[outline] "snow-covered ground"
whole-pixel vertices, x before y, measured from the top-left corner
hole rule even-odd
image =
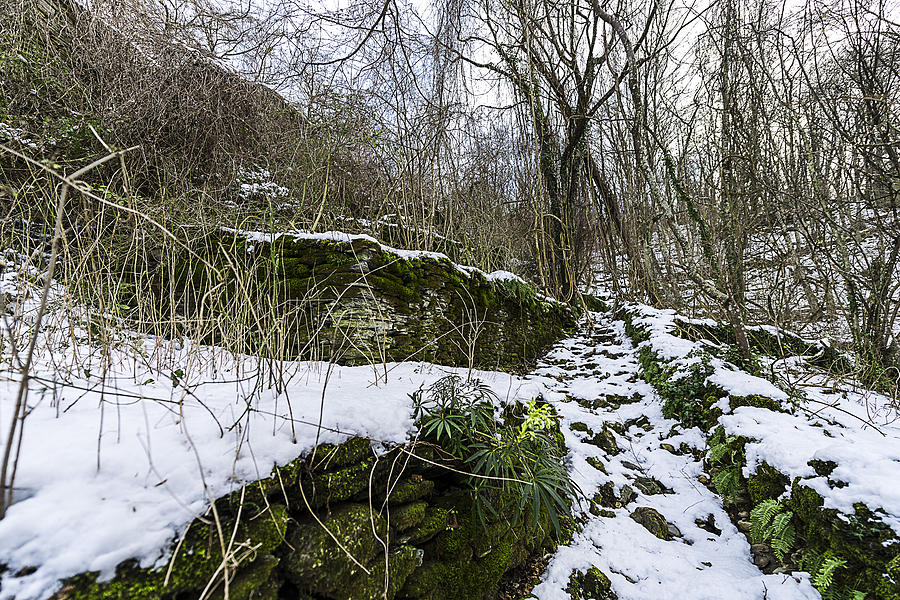
[[[607,516],[586,514],[587,523],[570,544],[556,552],[533,595],[542,600],[569,600],[566,590],[572,570],[597,566],[610,577],[613,590],[621,600],[657,600],[661,598],[688,598],[695,600],[819,599],[806,573],[764,575],[751,561],[749,541],[733,525],[722,505],[721,499],[698,481],[704,466],[689,453],[676,454],[669,451],[684,444],[702,450],[706,439],[698,429],[680,430],[676,422],[662,417],[660,400],[653,389],[637,377],[639,366],[634,348],[625,335],[623,322],[605,322],[597,314],[598,326],[558,345],[535,375],[555,382],[549,395],[562,417],[573,477],[588,495],[611,480],[618,498],[636,494],[619,508],[607,509]],[[638,506],[656,509],[674,527],[672,540],[659,539],[629,516]],[[586,440],[591,436],[574,423],[582,423],[597,434],[605,423],[631,424],[624,435],[615,434],[620,453],[612,456]],[[650,478],[666,489],[663,493],[646,494],[638,488]],[[589,458],[605,465],[606,474],[589,464]],[[608,395],[621,397],[610,404],[601,401]],[[721,533],[710,532],[709,522]]]
[[[300,362],[276,364],[284,380],[278,391],[271,387],[273,365],[252,357],[231,357],[214,348],[125,335],[106,357],[82,337],[81,324],[55,320],[47,327],[35,362],[13,504],[0,524],[0,563],[9,566],[0,593],[2,600],[46,598],[64,577],[94,569],[109,577],[122,559],[136,558],[144,565],[164,565],[166,548],[210,502],[249,481],[267,476],[273,465],[287,463],[320,442],[338,442],[357,434],[387,443],[404,442],[414,430],[410,393],[455,370],[422,363],[345,367]],[[589,498],[606,489],[604,506],[584,501],[577,506],[585,526],[553,556],[533,595],[540,600],[563,600],[572,570],[600,567],[621,600],[672,598],[748,600],[819,598],[806,573],[763,574],[752,562],[748,539],[733,526],[718,496],[698,481],[704,465],[688,448],[704,449],[705,435],[663,417],[657,392],[638,378],[637,350],[626,337],[623,323],[595,313],[572,338],[559,342],[534,373],[522,378],[495,372],[473,372],[506,401],[544,396],[560,413],[572,477]],[[786,415],[743,406],[720,419],[729,432],[755,438],[746,448],[750,468],[764,461],[792,476],[800,476],[826,498],[826,505],[846,511],[857,500],[885,511],[885,522],[899,530],[900,432],[887,399],[806,374],[798,362],[783,361],[775,367],[787,386],[802,387],[810,399],[805,409]],[[672,335],[674,312],[642,309],[641,323],[653,331],[648,345],[671,362],[689,363],[698,344]],[[761,394],[784,400],[787,394],[766,380],[741,373],[714,359],[714,382],[736,395]],[[8,353],[0,374],[0,447],[5,442],[20,376]],[[668,540],[657,537],[631,517],[638,507],[656,510],[668,524]],[[812,457],[839,463],[831,477],[848,485],[834,488],[807,465]],[[37,300],[25,300],[14,318],[26,323]],[[2,291],[20,295],[23,289],[7,278]],[[612,438],[620,450],[617,454],[601,447]],[[26,567],[38,567],[23,577],[9,576]],[[589,443],[597,433],[607,441]]]
[[[802,477],[803,485],[813,489],[825,499],[825,508],[833,508],[847,514],[854,514],[853,503],[862,502],[871,510],[882,509],[884,522],[900,535],[900,426],[900,414],[890,398],[844,381],[837,381],[808,367],[801,356],[775,362],[772,366],[782,388],[796,391],[798,403],[790,413],[780,413],[752,407],[740,407],[731,412],[727,403],[719,403],[726,413],[719,420],[728,434],[745,436],[755,440],[746,446],[748,470],[753,472],[764,461],[791,478]],[[651,330],[651,338],[644,343],[673,364],[684,363],[693,359],[689,354],[703,345],[674,336],[674,312],[640,307],[641,316],[634,322]],[[721,360],[713,358],[710,363],[715,372],[708,379],[734,396],[758,395],[786,402],[788,394],[767,380],[734,369]],[[832,461],[839,465],[829,476],[818,476],[809,462],[813,460]]]
[[[406,442],[414,428],[409,394],[452,372],[466,376],[468,371],[412,362],[346,368],[317,362],[273,363],[253,357],[235,357],[188,341],[166,342],[139,335],[123,335],[108,354],[87,340],[87,331],[69,315],[54,313],[47,318],[32,370],[25,427],[17,467],[13,504],[0,522],[0,563],[7,566],[0,599],[32,600],[48,597],[61,579],[85,571],[101,571],[101,577],[113,576],[117,563],[136,557],[143,566],[166,564],[166,550],[196,516],[204,513],[211,499],[227,494],[247,482],[267,477],[275,464],[283,465],[312,449],[316,442],[340,443],[355,435],[386,443]],[[6,342],[0,376],[0,449],[5,447],[21,376]],[[9,338],[7,325],[32,321],[38,302],[35,290],[7,271],[0,282],[0,291],[12,298],[29,296],[6,321],[0,334]],[[487,383],[502,400],[529,399],[539,393],[534,384],[504,373],[475,371],[471,374]],[[54,289],[51,308],[66,302],[65,293]],[[30,566],[35,571],[19,578],[10,576]],[[284,381],[279,392],[270,385],[278,376]]]

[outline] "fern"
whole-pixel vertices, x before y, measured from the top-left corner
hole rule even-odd
[[[792,521],[793,515],[792,511],[787,511],[781,503],[775,500],[770,499],[760,502],[751,512],[751,538],[757,542],[768,542],[772,548],[779,561],[783,561],[790,552],[794,545],[796,534]]]
[[[816,574],[813,579],[813,584],[821,593],[829,588],[833,581],[834,574],[838,569],[843,568],[847,564],[845,560],[832,556],[830,556],[824,559]]]
[[[720,470],[713,475],[713,483],[718,493],[725,498],[728,499],[735,497],[740,490],[740,471],[738,467],[733,467]]]
[[[772,520],[771,537],[771,545],[779,561],[784,561],[785,556],[790,553],[795,541],[795,530],[792,521],[793,514],[790,510],[776,515]]]
[[[751,536],[754,541],[759,542],[765,542],[766,534],[775,516],[783,510],[781,503],[775,500],[769,499],[761,502],[751,510],[750,516],[751,524]]]

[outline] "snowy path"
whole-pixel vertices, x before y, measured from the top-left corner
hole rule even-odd
[[[704,438],[698,429],[683,431],[675,421],[662,417],[661,403],[653,389],[638,378],[639,364],[622,322],[610,322],[604,314],[594,314],[595,327],[557,345],[535,372],[535,378],[551,381],[549,397],[561,415],[574,479],[593,502],[585,509],[586,524],[569,545],[558,548],[533,595],[541,600],[568,600],[566,589],[572,569],[585,570],[594,565],[610,577],[612,588],[620,600],[652,600],[689,598],[693,600],[758,600],[819,599],[806,574],[763,574],[752,562],[748,540],[732,524],[718,496],[698,482],[704,466],[689,450],[704,448]],[[630,516],[639,506],[654,509],[669,523],[662,535],[670,540],[660,539]]]

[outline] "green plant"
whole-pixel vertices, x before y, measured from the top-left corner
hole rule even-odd
[[[751,536],[755,542],[765,542],[769,543],[779,560],[783,561],[793,547],[796,536],[795,529],[792,523],[793,512],[786,510],[784,506],[776,500],[769,499],[761,502],[750,512],[751,530]]]
[[[709,439],[710,448],[707,456],[707,460],[712,471],[712,480],[717,492],[722,496],[725,503],[729,504],[734,502],[741,491],[744,487],[742,481],[742,469],[744,440],[738,436],[732,436],[726,435],[724,429],[720,425]]]
[[[533,400],[525,404],[507,408],[500,417],[496,413],[497,396],[479,380],[464,380],[455,374],[439,380],[427,389],[421,389],[411,395],[421,437],[439,445],[456,459],[468,470],[467,481],[475,495],[475,510],[482,524],[505,516],[514,527],[522,518],[529,518],[533,527],[540,527],[548,521],[558,536],[561,532],[560,518],[571,514],[569,497],[582,497],[582,492],[570,478],[563,462],[563,451],[558,436],[558,418],[550,405]]]
[[[706,383],[708,378],[713,372],[709,356],[703,353],[699,361],[695,362],[685,371],[663,370],[656,377],[656,382],[651,381],[664,401],[663,408],[663,414],[668,418],[676,418],[688,427],[698,426],[704,428],[709,426],[709,407],[718,400],[717,392]]]

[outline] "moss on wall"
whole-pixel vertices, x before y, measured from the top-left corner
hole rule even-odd
[[[159,278],[157,289],[168,291],[175,284],[177,305],[189,313],[202,307],[210,314],[225,310],[236,293],[246,297],[274,315],[264,320],[269,326],[281,311],[292,310],[290,318],[282,320],[286,339],[277,344],[272,341],[272,328],[247,334],[247,351],[265,354],[284,347],[288,354],[304,358],[333,358],[344,365],[412,359],[455,365],[521,370],[576,324],[577,310],[543,297],[531,286],[515,280],[489,280],[477,270],[461,270],[446,258],[428,255],[406,259],[385,250],[374,241],[359,239],[344,242],[278,237],[272,242],[256,242],[222,231],[218,236],[198,241],[198,245],[219,269],[218,275],[197,261],[185,259],[173,268],[174,278]]]
[[[228,556],[230,600],[275,600],[281,596],[318,600],[374,600],[386,598],[455,599],[491,598],[505,573],[556,544],[546,518],[536,525],[525,519],[513,524],[500,517],[483,521],[474,512],[472,493],[461,476],[413,457],[401,476],[391,470],[392,460],[372,461],[371,441],[354,437],[341,445],[321,445],[314,453],[272,470],[271,475],[217,500],[216,505],[227,543],[232,531],[237,530]],[[133,562],[122,563],[111,581],[98,581],[98,572],[84,573],[64,581],[54,600],[196,600],[208,586],[214,599],[224,599],[221,543],[210,513],[192,523],[180,544],[173,538],[165,564],[156,568],[141,568]]]
[[[755,472],[745,479],[742,472],[747,465],[744,447],[750,440],[736,436],[725,436],[724,430],[716,425],[721,413],[712,407],[715,400],[727,394],[706,383],[709,372],[697,363],[673,383],[670,378],[676,373],[646,346],[639,349],[643,377],[656,388],[668,407],[663,410],[687,426],[699,425],[707,430],[710,447],[707,464],[717,491],[725,497],[726,508],[741,530],[740,515],[765,500],[780,499],[785,511],[792,512],[791,522],[797,533],[793,552],[785,558],[784,566],[811,572],[814,583],[824,598],[844,598],[856,600],[900,600],[900,539],[870,508],[858,503],[852,515],[825,508],[823,498],[797,478],[793,480],[767,463],[758,465]],[[772,399],[755,396],[729,398],[731,407],[749,406],[783,412],[784,406]],[[682,335],[694,337],[716,333],[727,338],[728,328],[690,325],[680,324]],[[649,339],[649,332],[635,325],[630,315],[624,314],[627,333],[636,344]],[[781,351],[806,352],[810,350],[802,340],[789,338],[779,341]],[[818,475],[827,475],[836,465],[820,461],[809,461]],[[829,562],[839,565],[833,572],[828,584],[816,577]],[[770,350],[773,338],[759,348]]]

